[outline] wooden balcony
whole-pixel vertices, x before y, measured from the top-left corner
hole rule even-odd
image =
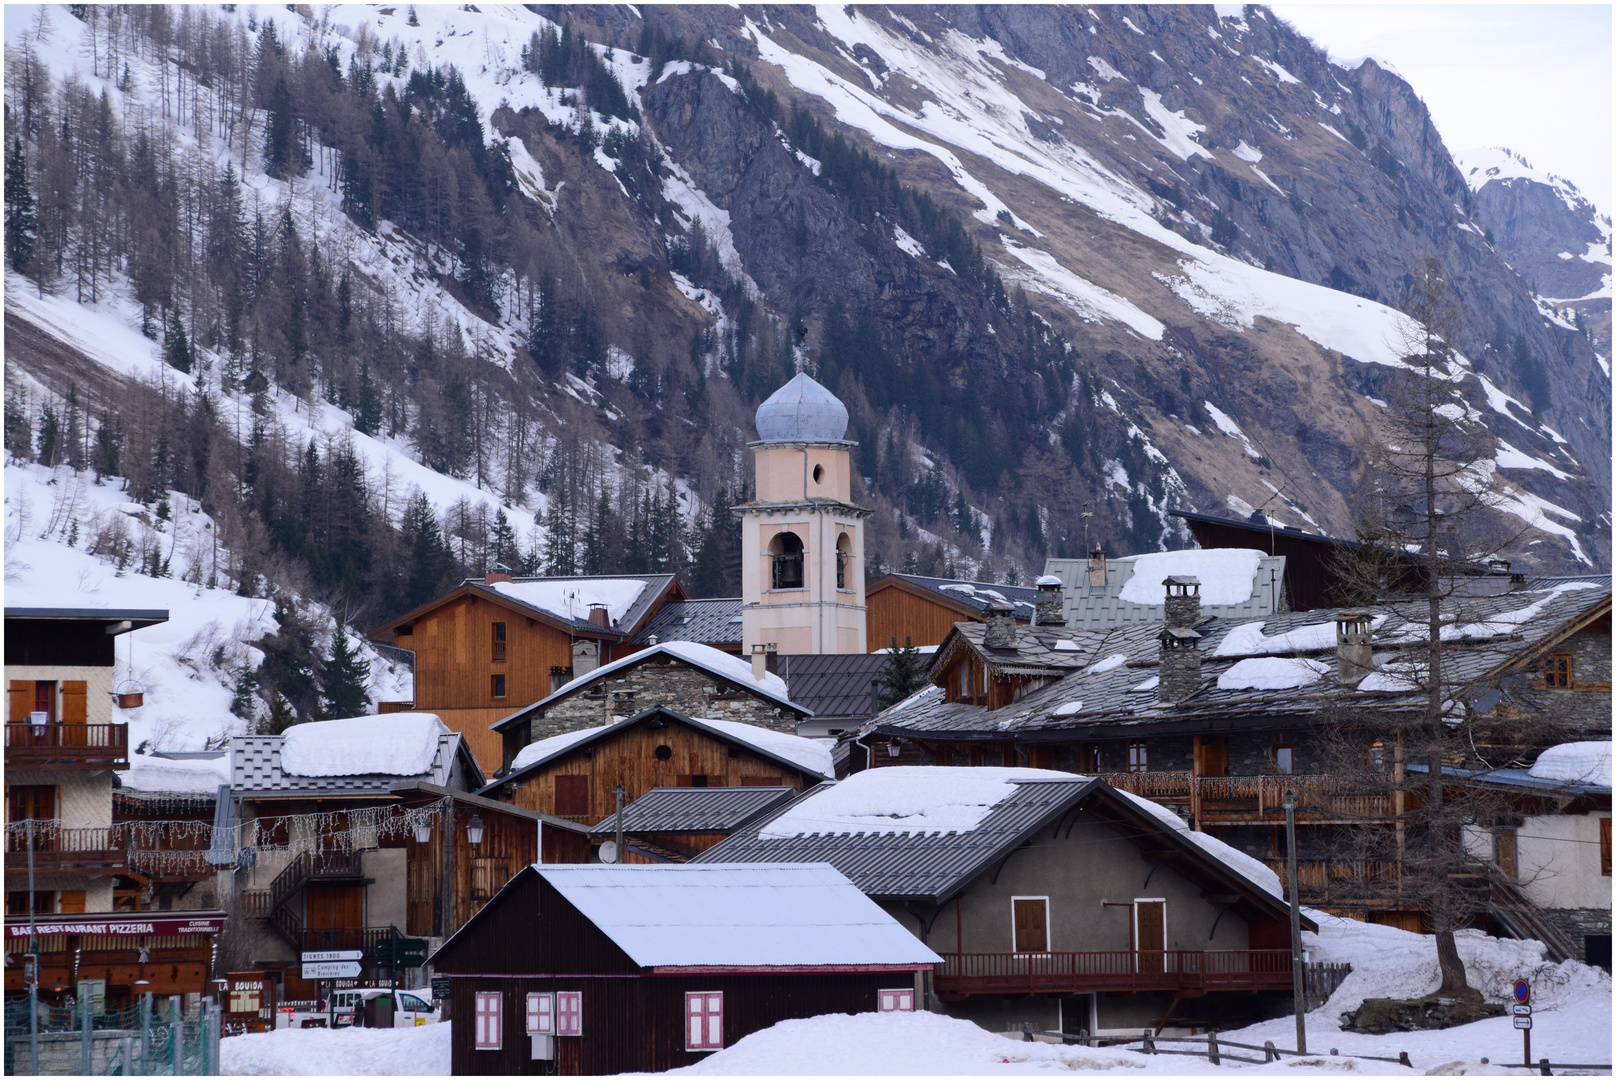
[[[124,724],[77,724],[49,723],[42,725],[7,722],[5,726],[4,761],[7,769],[37,770],[128,769],[128,727]]]
[[[33,836],[33,868],[36,874],[69,872],[94,876],[124,874],[128,868],[126,844],[121,830],[114,826],[109,828],[44,829]],[[20,829],[8,829],[6,836],[5,871],[9,874],[26,873],[29,864],[27,832]]]
[[[1298,800],[1297,821],[1304,824],[1352,823],[1394,820],[1393,796],[1385,793],[1365,794],[1354,792],[1347,783],[1335,777],[1314,775],[1200,776],[1185,771],[1100,773],[1099,778],[1116,788],[1156,801],[1187,804],[1193,819],[1204,825],[1283,824],[1285,793],[1294,792]]]
[[[1316,905],[1346,902],[1361,904],[1372,901],[1394,903],[1398,892],[1400,877],[1397,861],[1390,860],[1297,859],[1298,887],[1303,904]],[[1288,891],[1288,867],[1285,859],[1265,859],[1264,863],[1278,875],[1282,887]]]
[[[936,991],[945,996],[1017,993],[1069,994],[1102,991],[1161,991],[1193,994],[1220,991],[1288,990],[1292,984],[1291,955],[1288,949],[1264,950],[1193,951],[1189,950],[1061,952],[1038,954],[990,953],[945,953],[942,967],[935,977]]]

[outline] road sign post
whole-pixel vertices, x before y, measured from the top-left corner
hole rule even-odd
[[[1526,979],[1519,979],[1514,983],[1513,996],[1516,1003],[1514,1007],[1514,1026],[1523,1032],[1523,1062],[1529,1070],[1532,1066],[1531,1060],[1530,1033],[1532,1024],[1530,998],[1530,986]]]

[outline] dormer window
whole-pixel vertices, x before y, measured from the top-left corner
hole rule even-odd
[[[804,587],[804,549],[801,539],[791,532],[783,532],[775,535],[768,546],[772,564],[772,588],[777,590],[790,589],[800,589]]]

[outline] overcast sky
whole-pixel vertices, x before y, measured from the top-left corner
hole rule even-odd
[[[1389,62],[1424,100],[1449,150],[1456,152],[1479,146],[1506,146],[1524,155],[1534,167],[1571,179],[1606,215],[1612,210],[1611,7],[1607,4],[1274,4],[1272,10],[1339,60],[1369,56]]]

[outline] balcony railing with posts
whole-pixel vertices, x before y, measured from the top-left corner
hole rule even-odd
[[[1297,859],[1298,888],[1304,904],[1375,900],[1393,900],[1397,894],[1399,880],[1398,863],[1393,860]],[[1283,886],[1288,880],[1287,862],[1283,859],[1268,859],[1263,862],[1278,875]]]
[[[8,722],[5,726],[4,760],[8,768],[37,770],[94,769],[124,769],[128,767],[128,728],[126,724],[85,724],[47,723],[42,725]]]
[[[944,963],[934,982],[939,993],[952,995],[1018,993],[1077,993],[1099,991],[1244,991],[1289,989],[1292,984],[1291,955],[1288,949],[1203,951],[1181,950],[1144,951],[1125,950],[1031,954],[1003,953],[943,953]]]
[[[126,871],[128,862],[125,836],[117,826],[97,828],[62,829],[53,827],[41,829],[32,835],[33,867],[36,873],[65,872],[98,875],[118,874]],[[27,871],[29,836],[25,829],[13,827],[6,830],[5,870],[9,873]]]
[[[1338,777],[1309,775],[1196,776],[1186,771],[1101,773],[1100,778],[1112,786],[1148,799],[1189,804],[1192,817],[1205,824],[1226,824],[1283,821],[1285,794],[1294,791],[1298,801],[1297,820],[1303,823],[1381,821],[1396,817],[1391,795],[1353,792],[1351,785]]]

